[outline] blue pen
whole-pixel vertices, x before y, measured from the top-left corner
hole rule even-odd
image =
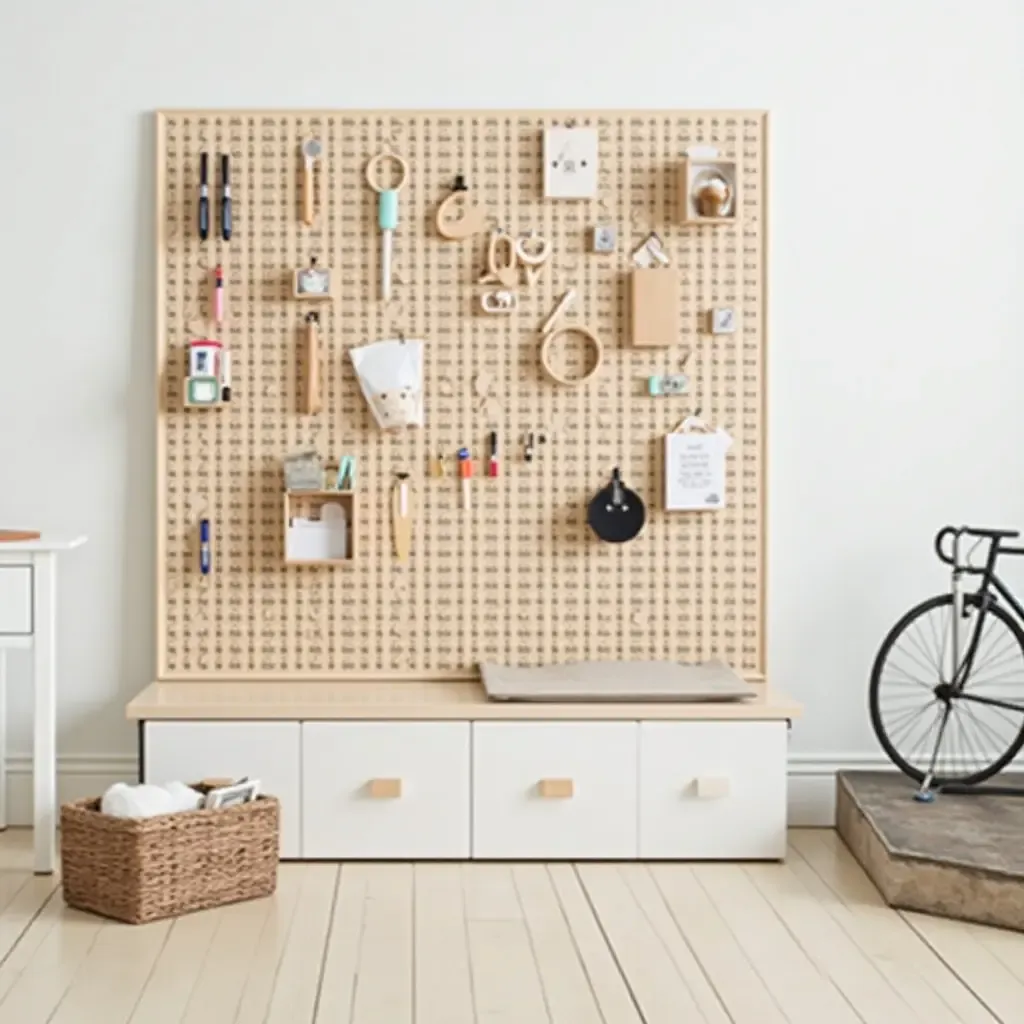
[[[200,522],[200,570],[203,575],[208,575],[211,570],[210,520],[204,517]]]

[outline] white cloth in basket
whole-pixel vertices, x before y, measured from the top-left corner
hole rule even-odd
[[[101,812],[114,817],[140,819],[178,812],[194,810],[202,805],[204,798],[202,794],[181,782],[171,782],[164,785],[130,785],[118,783],[110,787],[104,794],[101,801]]]

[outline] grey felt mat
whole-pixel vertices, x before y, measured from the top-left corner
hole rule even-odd
[[[730,701],[753,697],[757,692],[723,662],[716,659],[704,663],[688,664],[666,661],[579,662],[522,669],[485,662],[480,665],[483,684],[489,698],[494,700],[531,701],[639,702]]]

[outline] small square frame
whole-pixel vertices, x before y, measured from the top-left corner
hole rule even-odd
[[[714,335],[725,335],[737,333],[739,317],[734,306],[713,306],[708,310],[706,328],[708,333]]]
[[[293,297],[300,300],[315,301],[331,299],[331,272],[329,268],[313,265],[296,270],[293,277]]]

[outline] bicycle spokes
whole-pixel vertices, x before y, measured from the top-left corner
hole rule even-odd
[[[873,725],[887,752],[901,770],[926,784],[986,777],[1009,760],[1024,741],[1024,633],[1002,608],[991,606],[984,613],[969,607],[958,616],[951,594],[923,603],[895,627],[879,654],[872,676],[871,705]]]

